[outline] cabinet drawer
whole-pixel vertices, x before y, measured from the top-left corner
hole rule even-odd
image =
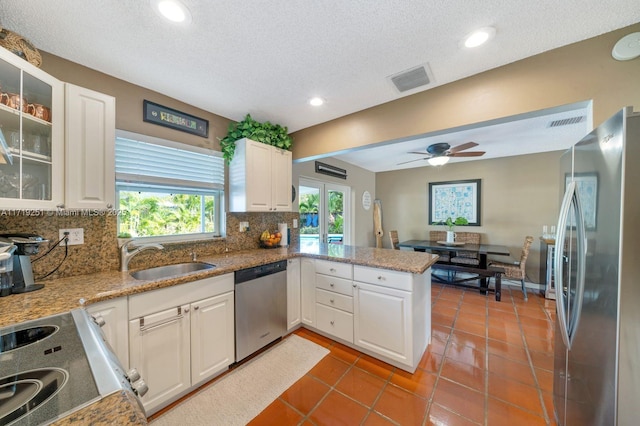
[[[321,260],[316,259],[316,272],[321,274],[350,279],[352,278],[352,265],[345,263],[333,262]]]
[[[320,304],[316,304],[316,327],[320,330],[348,342],[353,343],[353,314],[336,309]]]
[[[354,268],[354,280],[356,281],[373,284],[406,291],[413,291],[413,276],[409,273],[376,268],[367,267],[356,265]]]
[[[353,313],[353,297],[333,292],[326,291],[321,289],[316,289],[316,301],[317,303],[332,307],[343,310],[348,312]]]
[[[352,296],[353,292],[352,281],[346,279],[333,277],[320,274],[316,274],[316,288],[320,288],[326,290],[339,293],[350,296]]]

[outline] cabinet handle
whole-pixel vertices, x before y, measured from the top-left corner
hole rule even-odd
[[[352,285],[353,288],[357,288],[357,285],[356,284],[352,284]]]
[[[384,281],[387,279],[383,276],[378,276],[377,279],[383,281]]]
[[[332,268],[330,268],[330,272],[335,273],[336,271],[336,269]]]
[[[197,304],[195,307],[194,305],[194,310],[197,310],[195,311],[199,310],[199,306]]]
[[[105,206],[109,209],[110,209],[114,206],[110,203],[109,203]]]
[[[160,326],[175,322],[183,318],[183,315],[178,315],[178,316],[162,321],[161,322],[146,326],[144,324],[143,318],[140,319],[140,331],[142,332],[146,331],[151,330]],[[188,312],[187,308],[183,311]]]
[[[55,206],[59,209],[64,209],[65,205],[62,203],[60,203]]]
[[[335,299],[330,299],[330,303],[333,303],[331,304],[335,303],[334,300]]]
[[[330,323],[333,327],[334,325],[334,321],[332,321],[334,320],[330,321]]]
[[[336,285],[334,283],[330,283],[330,287],[334,288],[333,287]]]

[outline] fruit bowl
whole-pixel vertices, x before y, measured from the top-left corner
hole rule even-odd
[[[280,247],[279,244],[281,240],[281,234],[277,231],[272,232],[264,231],[260,237],[259,244],[261,248],[276,248]]]

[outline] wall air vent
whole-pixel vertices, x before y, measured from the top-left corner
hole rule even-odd
[[[585,121],[586,117],[584,116],[578,116],[574,117],[558,120],[551,121],[548,126],[550,128],[563,126],[577,124],[582,122]]]
[[[387,77],[399,92],[403,92],[430,84],[433,80],[428,64],[424,64]]]
[[[315,172],[318,173],[327,175],[343,179],[347,179],[347,170],[340,168],[324,163],[315,160]]]

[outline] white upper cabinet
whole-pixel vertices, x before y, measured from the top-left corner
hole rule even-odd
[[[70,84],[65,84],[65,126],[66,130],[65,151],[66,164],[65,175],[65,207],[73,209],[106,209],[113,208],[115,200],[115,167],[114,163],[115,123],[115,98],[98,92]]]
[[[63,83],[7,50],[0,47],[0,201],[5,208],[28,209],[54,209],[63,202],[64,146],[64,87]]]
[[[230,212],[252,212],[291,211],[292,163],[292,152],[250,140],[245,138],[236,142],[236,147],[233,159],[229,167],[230,207]]]

